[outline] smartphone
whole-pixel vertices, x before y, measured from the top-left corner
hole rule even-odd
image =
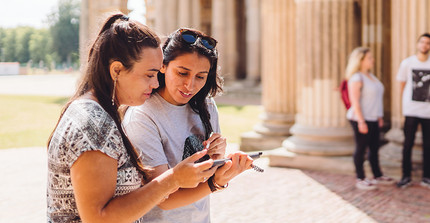
[[[214,162],[212,166],[213,167],[219,166],[223,166],[227,161],[231,160],[231,158],[225,158],[227,159],[222,159],[214,160]],[[253,159],[255,160],[256,159],[260,158],[260,157],[262,154],[262,152],[256,152],[254,153],[249,153],[248,156],[249,156]]]

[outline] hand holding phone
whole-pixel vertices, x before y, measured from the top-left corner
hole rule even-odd
[[[231,160],[231,158],[225,158],[227,159],[222,159],[214,160],[214,162],[212,166],[213,167],[219,166],[223,166],[227,161]],[[260,157],[262,154],[262,152],[254,152],[256,153],[252,153],[248,154],[248,156],[255,160],[256,159],[260,158]]]

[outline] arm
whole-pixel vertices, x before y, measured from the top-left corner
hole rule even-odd
[[[400,89],[400,97],[402,100],[402,96],[406,83],[405,81],[399,81]]]
[[[219,185],[225,186],[230,180],[244,171],[250,168],[252,163],[252,159],[246,154],[242,152],[237,152],[233,154],[229,154],[228,158],[232,158],[232,160],[225,163],[225,165],[217,169],[212,167],[211,172],[216,170],[214,178],[215,182]],[[195,202],[210,194],[211,191],[207,182],[204,182],[199,184],[196,188],[188,189],[184,189],[182,188],[177,191],[169,196],[170,197],[158,205],[162,209],[167,210],[184,206]],[[167,165],[162,165],[154,168],[154,172],[152,174],[155,176],[164,172],[162,171],[168,171]]]
[[[166,196],[175,191],[180,187],[195,187],[205,177],[209,177],[210,171],[204,171],[210,168],[212,164],[211,160],[197,164],[193,163],[207,153],[206,151],[200,152],[193,155],[183,161],[174,168],[163,173],[144,186],[127,194],[113,198],[115,193],[117,174],[117,161],[101,152],[97,151],[90,151],[82,153],[71,168],[71,178],[77,207],[80,215],[83,222],[132,222],[138,219],[163,200]]]
[[[361,107],[360,102],[361,92],[360,90],[362,86],[362,82],[360,81],[355,81],[350,84],[348,90],[349,95],[352,107],[354,112],[357,117],[359,132],[365,134],[368,132],[367,125],[363,116]]]

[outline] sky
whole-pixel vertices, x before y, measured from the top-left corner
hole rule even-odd
[[[58,0],[0,0],[0,27],[7,28],[11,28],[19,26],[31,26],[37,28],[48,28],[47,19],[47,15],[49,14],[56,8]],[[144,0],[128,0],[128,9],[135,9],[130,15],[130,17],[139,21],[143,22],[144,20],[143,16],[144,10],[143,4]]]

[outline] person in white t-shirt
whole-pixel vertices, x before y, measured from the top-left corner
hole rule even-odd
[[[401,86],[401,91],[403,95],[402,100],[402,112],[405,117],[404,128],[404,138],[402,165],[402,179],[397,183],[397,187],[404,188],[410,185],[412,181],[411,176],[412,162],[411,160],[412,150],[418,125],[421,125],[423,144],[423,176],[421,184],[422,186],[430,188],[430,59],[429,55],[430,47],[430,33],[425,33],[418,38],[417,47],[417,53],[403,60],[397,74],[397,81],[399,81]]]
[[[153,168],[150,177],[155,177],[175,166],[184,159],[203,148],[207,148],[211,159],[225,158],[226,140],[220,133],[217,107],[212,97],[221,91],[221,79],[217,72],[218,53],[216,47],[216,40],[196,30],[188,29],[179,29],[169,36],[163,46],[163,65],[158,74],[160,85],[152,96],[141,106],[131,107],[126,111],[123,122],[123,126],[133,145],[143,153],[143,163]],[[210,223],[210,207],[209,193],[224,189],[232,178],[251,167],[252,159],[242,151],[227,155],[233,159],[216,170],[215,174],[194,188],[188,189],[182,188],[171,195],[143,217],[145,222],[182,223]]]
[[[379,163],[379,143],[380,128],[383,124],[383,101],[384,85],[370,72],[374,65],[374,58],[369,48],[365,47],[357,47],[352,52],[349,58],[346,70],[346,78],[348,81],[348,91],[351,103],[351,107],[347,110],[347,117],[353,129],[356,143],[354,155],[354,162],[357,180],[356,187],[362,190],[369,190],[376,189],[378,185],[393,185],[395,181],[391,178],[383,175]],[[372,180],[365,178],[365,174],[363,166],[367,149],[369,149],[368,154],[368,158],[374,177]]]

